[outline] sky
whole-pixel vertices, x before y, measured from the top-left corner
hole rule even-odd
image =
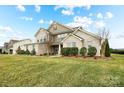
[[[70,5],[66,6],[62,5],[29,5],[25,6],[19,5],[18,6],[14,5],[1,5],[0,8],[0,46],[4,45],[3,44],[11,39],[25,39],[29,38],[33,40],[34,41],[35,40],[34,36],[36,32],[37,32],[39,28],[45,28],[47,29],[52,22],[55,21],[71,27],[74,27],[81,26],[88,31],[97,34],[101,28],[106,28],[106,30],[110,32],[110,36],[109,41],[111,49],[112,48],[124,48],[124,11],[124,6],[118,5],[86,5],[88,6],[82,5],[76,6]]]

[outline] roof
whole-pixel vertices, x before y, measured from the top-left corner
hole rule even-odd
[[[28,40],[31,41],[31,39],[21,39],[23,40],[19,40],[19,42]]]
[[[51,35],[54,35],[68,33],[76,33],[76,31],[80,31],[86,34],[96,38],[98,39],[101,38],[97,35],[87,31],[81,27],[76,27],[72,28],[68,26],[61,24],[55,21],[49,26],[49,28],[47,29],[41,28],[36,32],[35,36],[36,38],[36,36],[41,30],[42,29],[45,31],[49,32]],[[50,29],[54,24],[57,24],[64,27],[68,29],[67,31],[61,31],[57,30],[52,32],[50,32]]]
[[[49,27],[47,30],[49,31],[50,28],[55,24],[57,24],[65,27],[70,30],[72,30],[74,29],[70,27],[63,24],[61,24],[58,22],[54,21]]]
[[[98,39],[101,38],[97,35],[87,31],[85,29],[78,27],[80,28],[78,28],[72,33],[76,33],[78,31],[82,32],[86,34],[96,38]]]
[[[32,43],[24,44],[24,46],[29,45],[40,44],[46,44],[46,42],[42,42],[44,43]]]
[[[85,40],[83,38],[79,36],[72,33],[68,35],[60,42],[63,42],[68,38],[71,36],[72,36],[82,41],[83,40]]]
[[[73,29],[67,26],[54,21],[49,27],[47,30],[50,32],[50,28],[55,24],[57,24],[68,29],[69,30],[63,31],[56,30],[50,33],[53,35],[62,34],[66,33],[70,33],[74,31]]]
[[[41,28],[36,32],[35,36],[36,38],[37,34],[39,34],[40,31],[43,30],[48,32],[47,29]]]
[[[13,44],[17,44],[23,41],[30,40],[28,41],[32,41],[29,39],[22,39],[24,40],[20,40],[17,42]]]

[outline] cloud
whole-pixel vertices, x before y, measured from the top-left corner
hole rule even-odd
[[[105,27],[106,25],[106,24],[103,20],[99,20],[94,22],[95,24],[94,23],[95,28],[100,29]]]
[[[114,15],[110,12],[106,12],[106,17],[109,18],[109,19],[114,17]]]
[[[75,13],[71,10],[66,10],[64,9],[60,12],[64,15],[69,15],[67,16],[72,15]]]
[[[84,5],[83,7],[87,9],[88,10],[92,7],[89,5]]]
[[[7,36],[5,35],[7,34],[0,33],[0,37],[2,37],[2,38]]]
[[[39,5],[35,5],[35,10],[36,12],[40,12],[41,7]]]
[[[93,14],[91,13],[89,13],[89,16],[93,16]]]
[[[119,33],[116,38],[124,38],[124,32],[120,33]]]
[[[32,17],[28,17],[24,16],[25,17],[21,17],[22,20],[31,21],[34,19]]]
[[[68,26],[72,27],[76,27],[80,26],[86,29],[90,29],[89,30],[92,28],[93,29],[100,29],[106,27],[106,23],[105,20],[101,20],[93,19],[89,17],[83,16],[75,16],[73,19],[73,21],[66,24]]]
[[[77,6],[67,5],[69,6],[63,5],[58,5],[54,7],[54,10],[57,10],[62,8],[65,9],[73,10],[75,7],[79,7],[81,6]]]
[[[15,30],[10,26],[6,26],[0,25],[0,38],[1,36],[0,43],[1,45],[5,42],[9,41],[11,39],[17,39],[15,40],[20,39],[24,39],[25,37],[24,31],[23,34],[21,31]]]
[[[53,22],[53,20],[51,20],[50,19],[49,24],[52,24]]]
[[[24,6],[22,5],[18,5],[17,7],[20,11],[24,12],[26,10]]]
[[[39,23],[42,24],[45,22],[43,19],[40,19]]]
[[[103,18],[103,14],[102,13],[98,13],[97,16],[98,19],[102,19]]]
[[[73,18],[73,22],[67,24],[68,26],[75,27],[82,26],[84,28],[88,28],[93,22],[93,20],[92,19],[88,17],[76,16]]]
[[[4,26],[0,25],[0,31],[5,32],[10,32],[14,30],[9,26]]]
[[[75,5],[77,6],[70,5],[66,6],[68,5],[58,5],[54,7],[54,9],[55,11],[59,9],[62,9],[61,12],[63,15],[69,15],[67,16],[72,15],[74,15],[75,14],[74,9],[77,8],[84,8],[88,10],[92,7],[88,5],[84,6],[85,5]]]

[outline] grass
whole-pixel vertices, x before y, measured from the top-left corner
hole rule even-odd
[[[60,57],[60,58],[33,56],[5,55],[0,55],[0,86],[23,87],[35,86],[42,87],[48,86],[49,87],[57,87],[61,86],[66,87],[68,86],[73,87],[82,87],[80,86],[90,87],[95,86],[93,87],[106,86],[124,86],[124,55],[112,55],[112,58],[110,59],[98,59],[96,60],[92,58],[88,58],[84,59],[82,58],[78,58]]]

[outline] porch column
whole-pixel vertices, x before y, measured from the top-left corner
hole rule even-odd
[[[58,54],[60,55],[61,53],[61,44],[59,44]]]

